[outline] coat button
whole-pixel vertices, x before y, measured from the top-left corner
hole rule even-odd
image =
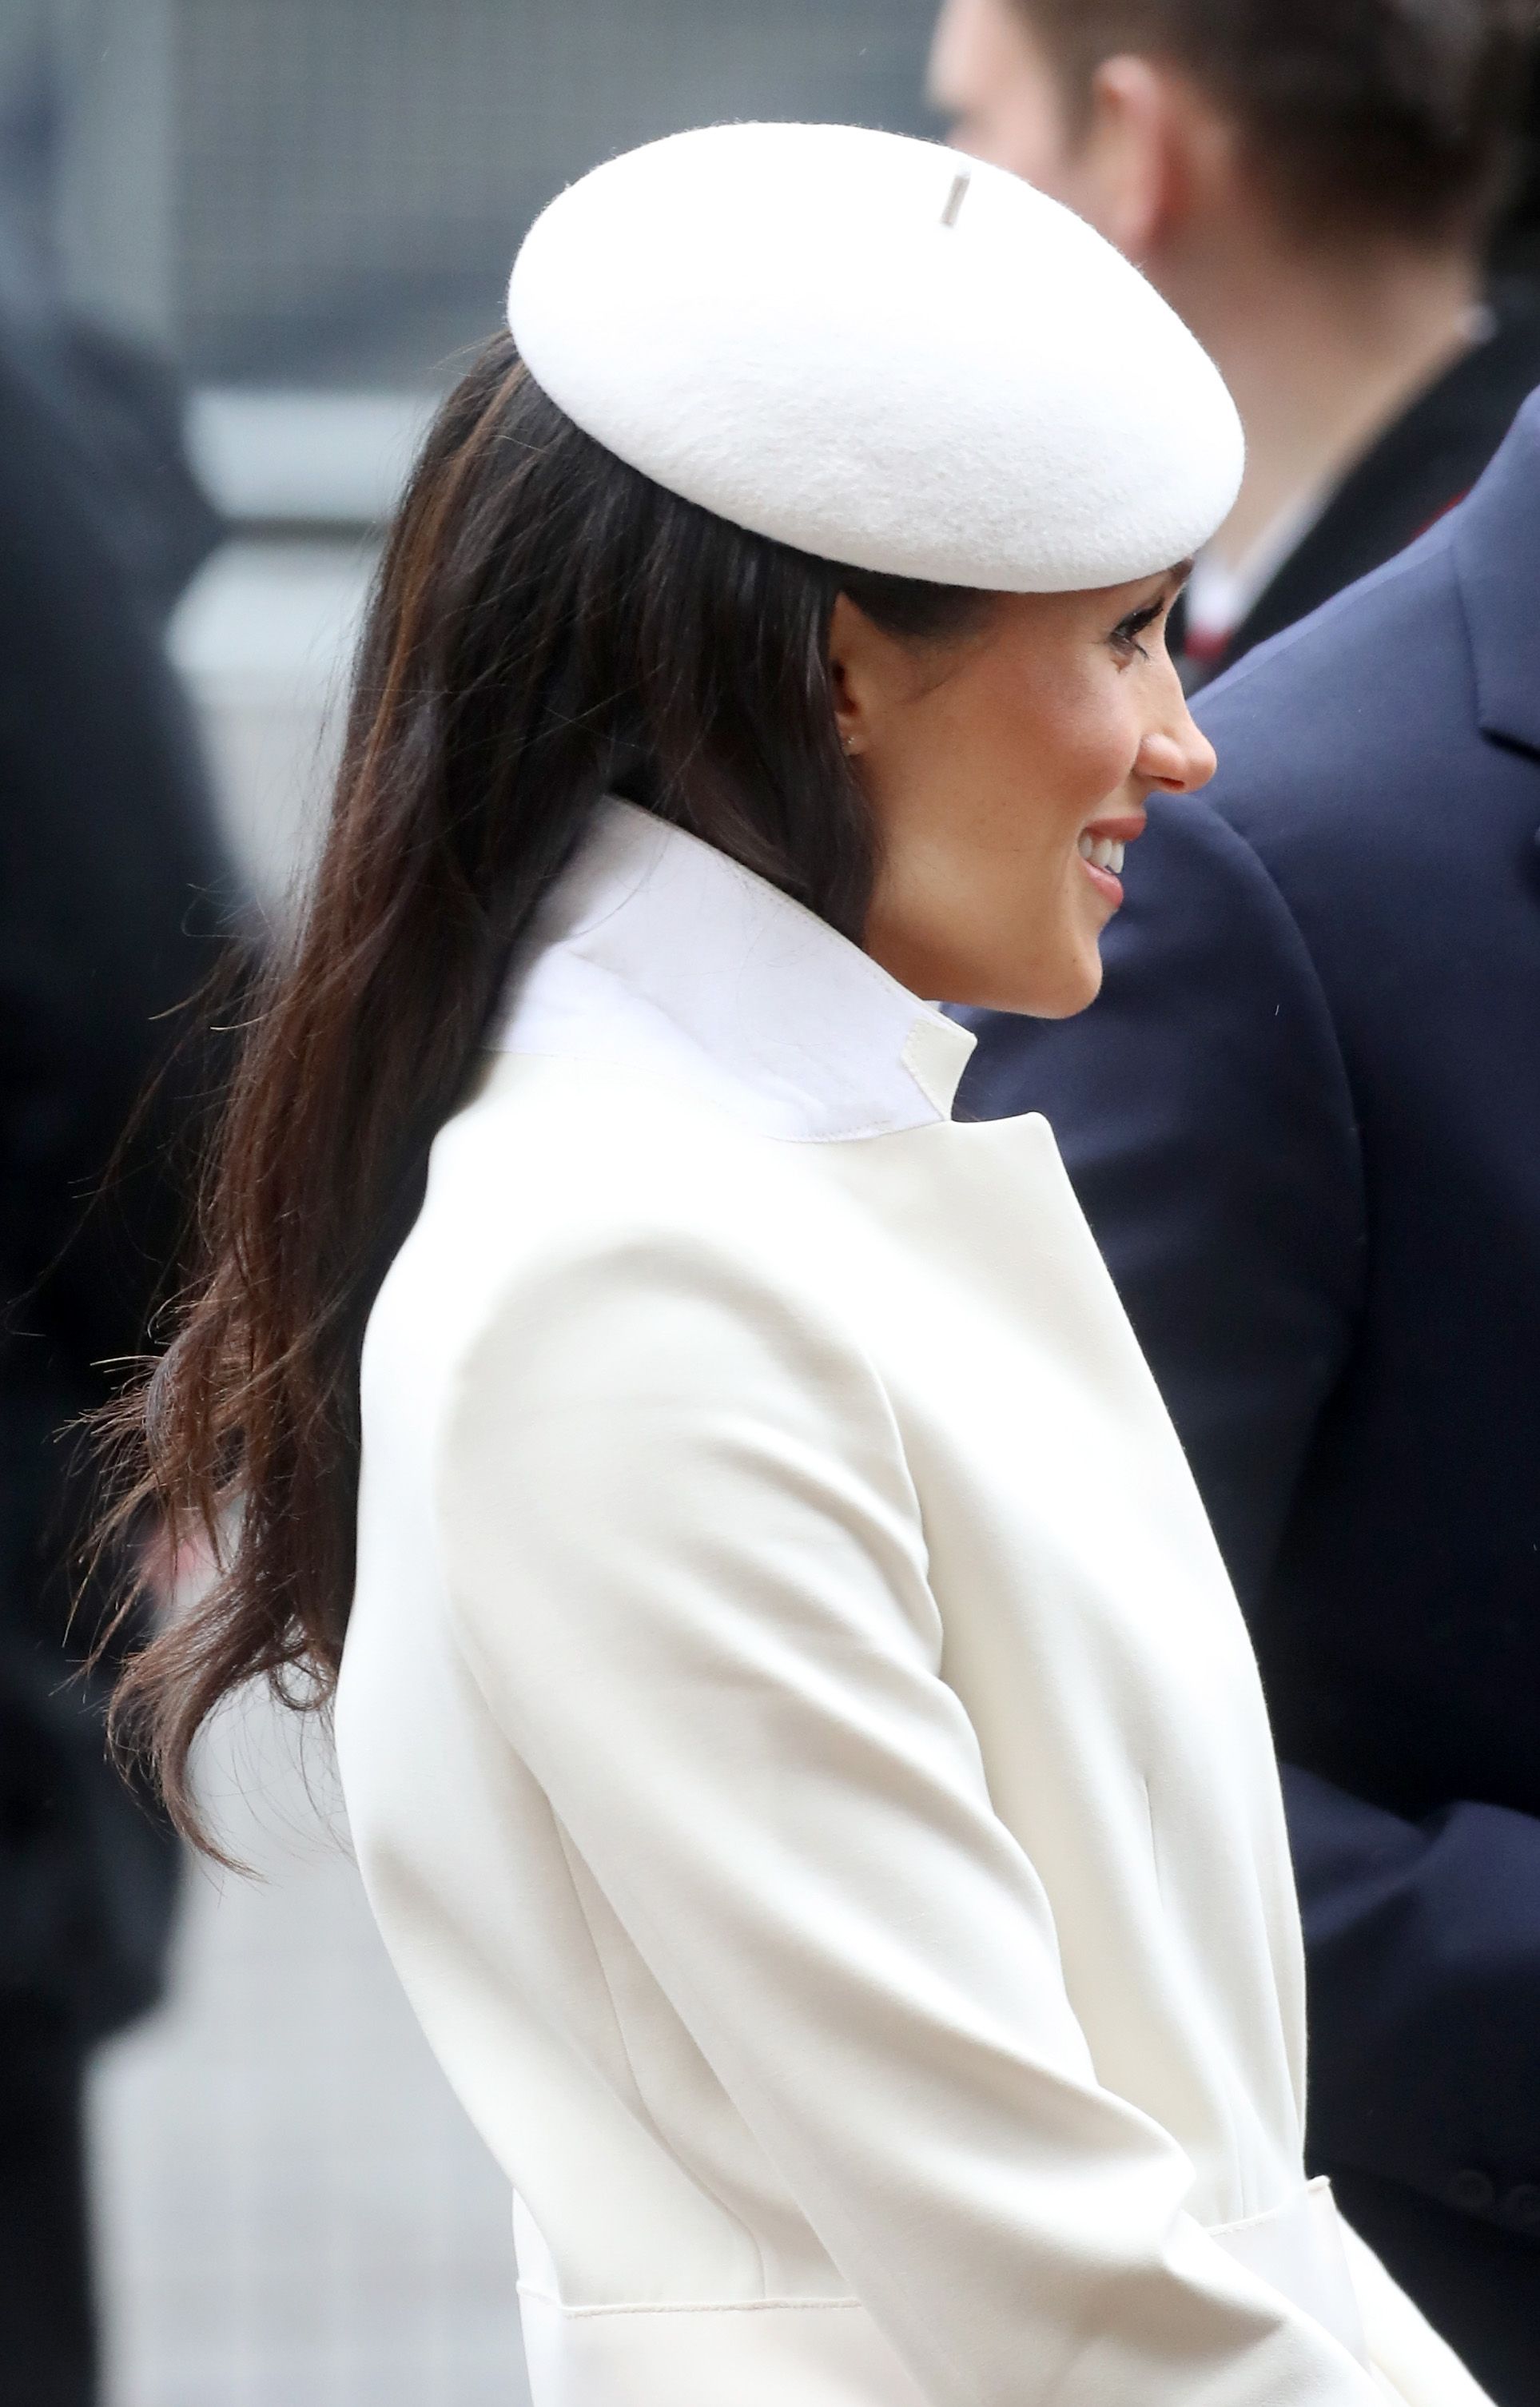
[[[1475,2168],[1465,2168],[1457,2172],[1448,2183],[1447,2196],[1451,2204],[1462,2211],[1477,2214],[1490,2210],[1496,2201],[1495,2185],[1488,2175]]]
[[[1500,2211],[1504,2220],[1517,2229],[1540,2234],[1540,2183],[1525,2183],[1517,2186],[1505,2193],[1502,2200]]]

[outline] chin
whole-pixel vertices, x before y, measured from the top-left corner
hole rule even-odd
[[[1054,975],[1046,975],[1039,965],[1029,979],[1012,983],[1016,990],[1009,1000],[1001,1001],[994,1007],[1047,1020],[1063,1020],[1078,1015],[1093,1004],[1102,988],[1103,969],[1099,954],[1092,947],[1089,959],[1077,959],[1064,963]]]
[[[1068,1019],[1083,1012],[1096,998],[1101,982],[1099,977],[1092,981],[1070,981],[1049,987],[1037,980],[1025,985],[1012,980],[970,981],[967,991],[948,994],[946,1000],[951,1004],[1054,1021]]]
[[[1051,1020],[1068,1019],[1084,1011],[1097,998],[1103,980],[1103,965],[1095,938],[1082,944],[1073,942],[1058,957],[1024,959],[1018,954],[1007,960],[975,957],[930,964],[928,983],[901,979],[915,991],[944,998],[950,1004]]]

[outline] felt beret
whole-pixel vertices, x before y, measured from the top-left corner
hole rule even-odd
[[[1208,356],[1145,278],[1082,220],[1013,176],[939,145],[862,128],[744,122],[685,132],[610,160],[560,193],[531,227],[511,273],[507,320],[531,374],[559,407],[595,440],[662,486],[738,525],[846,565],[991,591],[1054,591],[1105,586],[1158,573],[1195,551],[1229,512],[1240,481],[1244,444],[1234,406]]]

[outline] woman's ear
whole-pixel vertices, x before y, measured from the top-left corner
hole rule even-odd
[[[881,655],[890,641],[843,591],[836,596],[830,620],[828,662],[836,728],[843,749],[851,757],[869,749],[884,715],[886,684]]]

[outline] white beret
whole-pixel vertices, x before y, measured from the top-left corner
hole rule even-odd
[[[866,129],[771,122],[713,126],[658,141],[604,164],[556,197],[529,231],[511,273],[507,321],[531,374],[561,409],[595,440],[664,488],[741,526],[842,564],[991,591],[1049,591],[1105,586],[1157,573],[1192,553],[1227,516],[1239,485],[1244,444],[1234,406],[1209,358],[1147,280],[1083,221],[1013,176],[939,145]]]

